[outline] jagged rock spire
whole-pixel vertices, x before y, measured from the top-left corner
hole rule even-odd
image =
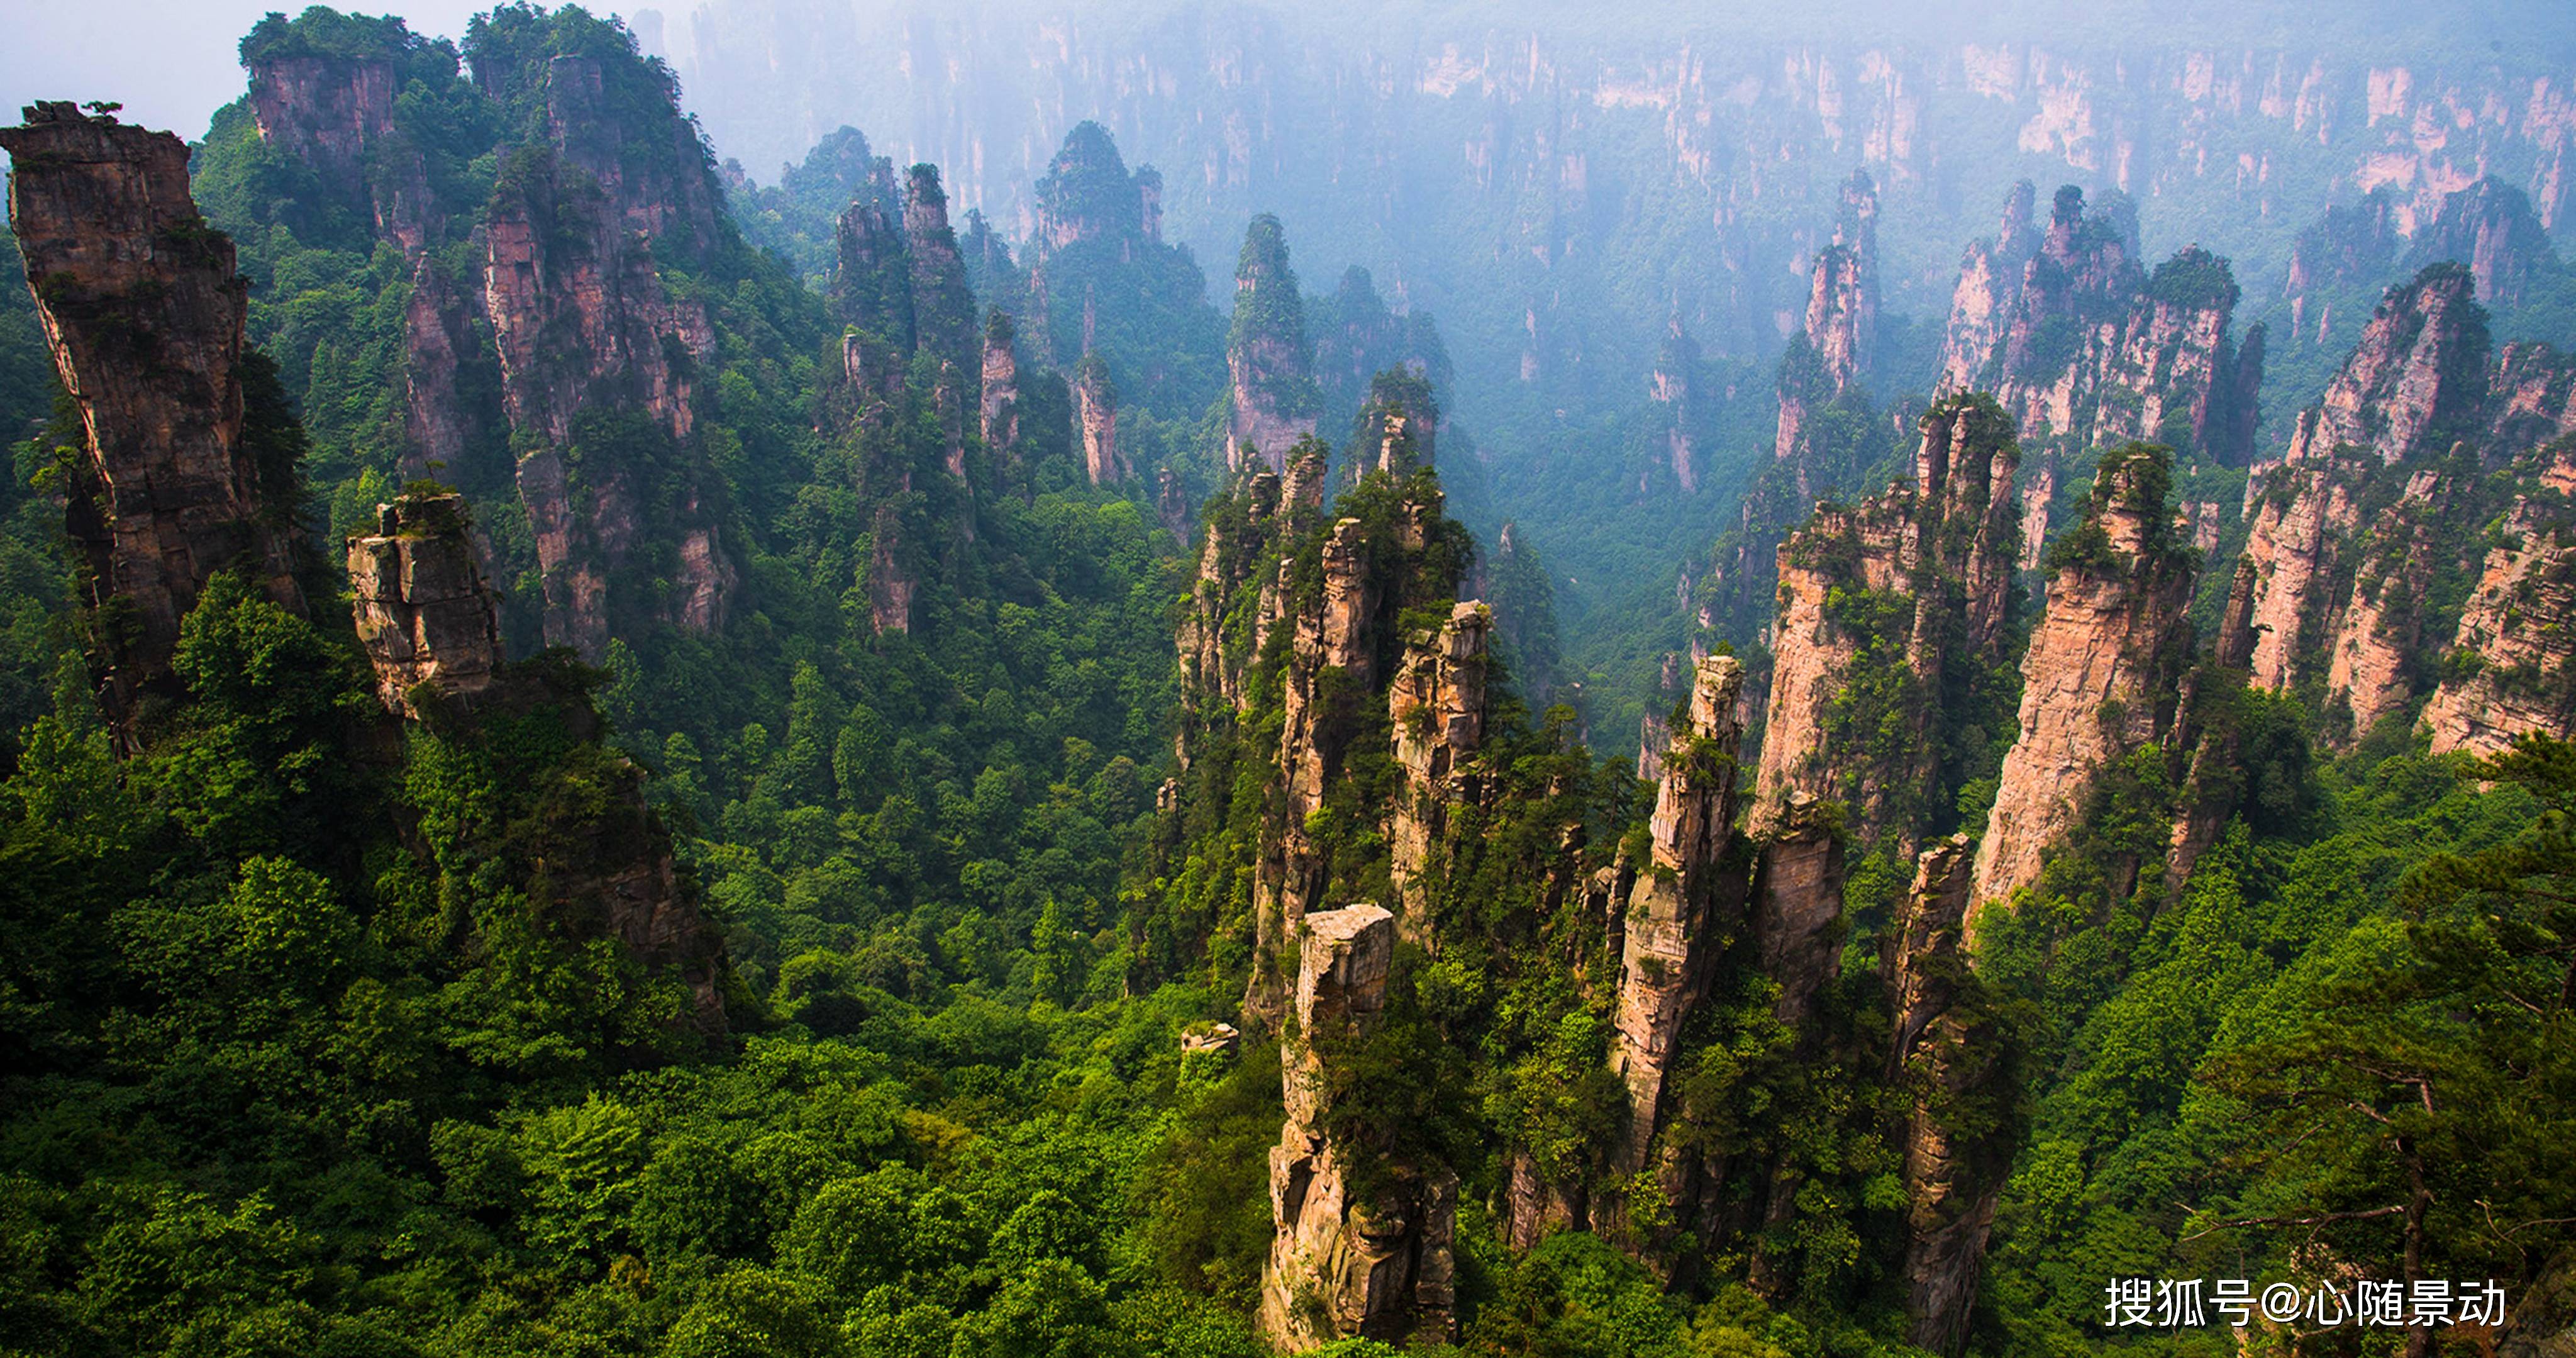
[[[1927,789],[1938,794],[1940,742],[1932,738],[1947,668],[1997,665],[2019,542],[2013,477],[2019,456],[2011,420],[1987,398],[1954,394],[1923,417],[1913,483],[1901,483],[1851,509],[1823,509],[1778,549],[1779,611],[1773,642],[1775,661],[1757,783],[1753,825],[1767,828],[1793,799],[1832,799],[1846,805],[1853,834],[1872,841],[1884,830],[1909,837]],[[1863,666],[1904,674],[1890,710],[1852,718],[1837,706]],[[1890,742],[1886,722],[1908,734]]]
[[[1742,729],[1736,710],[1743,669],[1733,657],[1713,656],[1699,661],[1685,723],[1674,732],[1659,780],[1651,823],[1651,862],[1638,876],[1626,905],[1612,1067],[1628,1087],[1627,1115],[1615,1158],[1624,1174],[1643,1168],[1664,1111],[1664,1087],[1682,1024],[1699,997],[1712,947],[1707,931],[1720,884],[1717,866],[1727,853],[1735,808],[1737,747]]]
[[[11,152],[10,216],[56,371],[83,418],[83,451],[68,499],[69,530],[80,551],[89,604],[122,611],[130,621],[101,631],[101,692],[122,747],[137,749],[137,705],[149,694],[167,693],[182,622],[215,572],[239,565],[279,604],[302,611],[290,537],[296,472],[285,446],[261,448],[246,421],[244,327],[248,283],[236,272],[234,244],[200,217],[190,193],[187,146],[174,136],[82,114],[69,102],[27,107],[25,125],[0,130],[0,146]]]
[[[1230,385],[1227,458],[1229,467],[1240,467],[1247,446],[1274,470],[1282,469],[1289,447],[1315,431],[1318,398],[1298,285],[1278,218],[1266,213],[1255,217],[1248,227],[1239,263],[1234,314],[1227,349]]]
[[[462,497],[453,493],[407,495],[377,507],[377,532],[349,538],[347,552],[356,630],[374,668],[378,698],[397,716],[418,717],[424,700],[470,702],[490,687],[503,657],[494,600],[477,567]]]
[[[1358,1140],[1338,1140],[1324,1130],[1330,1103],[1328,1072],[1333,1048],[1364,1038],[1378,1026],[1385,1006],[1396,938],[1393,915],[1376,905],[1360,904],[1307,916],[1302,922],[1294,1016],[1283,1050],[1285,1119],[1280,1143],[1270,1154],[1270,1180],[1275,1236],[1264,1274],[1258,1322],[1266,1339],[1289,1352],[1303,1352],[1341,1338],[1363,1337],[1396,1343],[1440,1343],[1451,1337],[1454,1277],[1451,1253],[1457,1180],[1445,1168],[1393,1160],[1373,1141],[1392,1129],[1360,1128]]]
[[[1999,772],[1999,789],[1976,854],[1973,894],[1978,903],[2003,899],[2038,880],[2044,856],[2074,826],[2101,772],[2145,744],[2172,735],[2182,672],[2191,664],[2191,631],[2187,613],[2192,577],[2190,553],[2175,542],[2167,496],[2171,465],[2162,450],[2135,444],[2105,455],[2083,521],[2057,553],[2045,608],[2024,655],[2019,733]]]

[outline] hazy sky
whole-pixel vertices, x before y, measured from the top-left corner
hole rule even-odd
[[[243,93],[247,78],[237,61],[237,44],[263,14],[279,8],[298,13],[303,5],[269,0],[39,0],[8,4],[8,33],[0,39],[0,115],[15,123],[17,110],[35,99],[109,100],[124,103],[126,121],[177,132],[191,142],[202,137],[213,111]],[[461,39],[469,15],[492,7],[494,0],[402,0],[394,5],[351,4],[350,10],[400,13],[414,32]],[[644,0],[675,16],[695,7],[690,0]],[[594,4],[594,12],[622,12],[639,6]]]

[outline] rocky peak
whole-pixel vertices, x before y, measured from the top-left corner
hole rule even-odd
[[[1420,940],[1430,934],[1426,895],[1420,881],[1435,848],[1448,834],[1451,808],[1480,802],[1482,790],[1476,777],[1462,767],[1481,750],[1485,728],[1488,645],[1494,619],[1492,610],[1480,602],[1461,601],[1441,628],[1410,636],[1388,695],[1394,758],[1403,778],[1389,832],[1393,879],[1399,894],[1404,934]]]
[[[2023,440],[2023,567],[2034,567],[2048,535],[2060,457],[2131,440],[2154,441],[2231,466],[2251,461],[2264,350],[2259,328],[2239,348],[2229,330],[2240,294],[2228,261],[2192,245],[2148,273],[2136,260],[2134,209],[2124,195],[2107,194],[2091,208],[2071,184],[2057,191],[2049,221],[2015,279],[1997,277],[1995,249],[1970,250],[1955,294],[1943,382],[1954,389],[1985,386],[2014,418]]]
[[[494,599],[481,577],[461,495],[409,494],[377,507],[377,532],[348,539],[347,556],[357,633],[375,671],[377,696],[394,715],[417,718],[428,701],[471,703],[491,686],[502,656]]]
[[[1101,485],[1124,479],[1126,472],[1117,452],[1117,391],[1105,361],[1096,351],[1087,353],[1077,369],[1073,389],[1085,468],[1092,485]]]
[[[1247,447],[1274,470],[1281,468],[1289,448],[1316,429],[1318,394],[1311,368],[1312,352],[1306,334],[1303,304],[1278,219],[1266,213],[1255,217],[1248,228],[1238,266],[1236,298],[1227,351],[1230,384],[1227,465],[1241,467]]]
[[[2386,463],[2396,463],[2424,450],[2445,451],[2453,439],[2471,435],[2486,398],[2490,347],[2485,311],[2474,300],[2475,283],[2468,269],[2453,262],[2430,265],[2409,282],[2389,291],[2319,404],[2301,417],[2286,457],[2292,463],[2322,463],[2346,445]]]
[[[1808,425],[1816,413],[1864,377],[1873,357],[1878,296],[1875,238],[1876,196],[1866,173],[1857,172],[1844,186],[1842,212],[1833,243],[1815,252],[1810,266],[1810,286],[1801,346],[1795,346],[1783,359],[1779,384],[1779,416],[1775,434],[1775,458],[1804,465],[1818,454],[1809,444]],[[1802,474],[1798,480],[1802,499],[1824,488],[1819,479]]]
[[[1856,171],[1842,188],[1842,206],[1832,244],[1818,252],[1813,263],[1805,327],[1837,391],[1866,376],[1875,352],[1878,293],[1875,222],[1878,210],[1875,189],[1865,171]]]
[[[1276,1233],[1264,1273],[1259,1318],[1264,1337],[1287,1352],[1303,1352],[1343,1338],[1364,1337],[1397,1344],[1445,1342],[1452,1331],[1455,1177],[1443,1168],[1392,1161],[1369,1139],[1393,1130],[1363,1128],[1346,1141],[1328,1134],[1330,1064],[1334,1050],[1364,1039],[1378,1027],[1387,996],[1396,938],[1393,915],[1376,905],[1362,904],[1307,916],[1301,925],[1293,1024],[1283,1042],[1285,1120],[1280,1143],[1270,1154],[1270,1188]]]
[[[2192,636],[2187,612],[2193,576],[2191,553],[2175,541],[2168,495],[2171,465],[2162,449],[2134,444],[2104,455],[2082,521],[2051,554],[2048,597],[2022,662],[2023,687],[2018,735],[2000,770],[1998,792],[1978,848],[1973,889],[1976,902],[2003,900],[2037,880],[2045,852],[2058,843],[2082,814],[2102,771],[2143,746],[2174,736],[2179,679],[2191,663]]]
[[[677,85],[665,69],[639,58],[631,49],[617,56],[554,55],[546,59],[543,75],[545,135],[562,161],[583,171],[605,200],[602,215],[612,231],[638,233],[691,260],[702,261],[720,243],[720,193],[708,153],[693,124],[680,112]],[[622,108],[650,107],[648,118],[630,121],[619,112]]]
[[[1369,399],[1361,408],[1352,446],[1355,468],[1361,458],[1370,459],[1375,469],[1398,478],[1434,464],[1440,414],[1429,381],[1401,368],[1379,373],[1371,383]]]
[[[961,373],[980,370],[977,314],[936,167],[917,163],[906,174],[902,226],[910,269],[910,289],[916,349],[941,362],[955,364]]]
[[[0,144],[14,159],[8,199],[12,226],[58,377],[82,415],[84,447],[67,503],[90,606],[126,610],[131,626],[100,630],[99,680],[121,744],[134,749],[139,702],[167,691],[181,624],[216,571],[242,566],[283,606],[303,610],[290,547],[295,470],[285,448],[260,446],[245,419],[244,325],[248,283],[237,274],[232,240],[206,224],[191,199],[187,146],[174,136],[84,115],[69,102],[27,107],[24,125],[0,130]]]
[[[1924,415],[1912,484],[1901,482],[1853,508],[1825,507],[1779,547],[1774,666],[1752,818],[1757,830],[1773,825],[1793,801],[1834,800],[1846,807],[1851,833],[1867,842],[1890,830],[1906,838],[1944,782],[1933,727],[1947,670],[1997,666],[2019,540],[2013,484],[2019,453],[2010,419],[1987,397],[1949,396]],[[1903,675],[1884,710],[1854,711],[1853,686],[1868,680],[1876,694],[1889,674]]]
[[[2537,279],[2558,272],[2559,260],[2548,233],[2522,190],[2490,174],[2463,189],[2447,194],[2431,223],[2417,234],[2408,257],[2415,262],[2453,261],[2468,266],[2477,296],[2490,305],[2512,306],[2523,301]]]
[[[912,270],[899,222],[879,204],[857,200],[841,214],[837,226],[838,265],[831,288],[835,309],[844,324],[862,329],[900,352],[909,353],[913,345]]]
[[[1090,241],[1159,240],[1161,176],[1150,167],[1142,167],[1131,177],[1108,131],[1088,119],[1072,129],[1036,187],[1036,222],[1032,238],[1043,251],[1058,251]]]
[[[1713,656],[1698,661],[1690,702],[1663,758],[1650,825],[1651,861],[1638,874],[1624,910],[1612,1067],[1628,1088],[1627,1117],[1615,1159],[1623,1173],[1634,1173],[1645,1165],[1665,1111],[1663,1092],[1683,1022],[1699,997],[1715,947],[1710,931],[1736,806],[1736,758],[1742,730],[1736,706],[1743,679],[1742,666],[1731,657]]]
[[[1964,253],[1945,335],[1941,391],[1959,391],[1992,384],[1986,369],[1999,350],[2013,301],[2017,297],[2027,262],[2038,253],[2040,239],[2032,224],[2035,201],[2035,185],[2025,179],[2016,183],[2006,197],[1997,237],[1973,242]]]

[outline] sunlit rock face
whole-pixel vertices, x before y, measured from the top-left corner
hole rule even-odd
[[[1455,1177],[1443,1168],[1390,1160],[1369,1138],[1385,1129],[1362,1128],[1349,1140],[1327,1134],[1332,1053],[1339,1044],[1367,1039],[1385,1006],[1396,937],[1394,916],[1375,905],[1362,904],[1306,915],[1299,926],[1300,963],[1283,1058],[1285,1117],[1280,1143],[1270,1151],[1270,1190],[1276,1232],[1263,1278],[1259,1322],[1264,1336],[1284,1350],[1302,1352],[1342,1338],[1363,1337],[1399,1344],[1446,1342],[1453,1329]]]
[[[92,606],[116,609],[131,622],[102,636],[102,692],[122,743],[132,746],[138,705],[150,694],[167,694],[182,622],[216,571],[239,565],[276,601],[300,612],[303,604],[290,553],[292,466],[264,466],[245,421],[243,332],[249,283],[236,272],[232,240],[207,225],[191,199],[187,147],[174,136],[84,115],[68,102],[28,107],[24,125],[0,130],[0,146],[11,152],[10,216],[55,370],[82,417],[84,454],[75,465],[67,517]]]

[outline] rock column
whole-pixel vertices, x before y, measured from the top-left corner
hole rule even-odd
[[[1403,1163],[1367,1142],[1385,1129],[1360,1128],[1340,1140],[1326,1130],[1334,1108],[1334,1048],[1370,1037],[1385,1006],[1395,942],[1394,918],[1383,908],[1364,904],[1305,917],[1292,1027],[1283,1048],[1285,1119],[1280,1143],[1270,1153],[1270,1186],[1276,1233],[1264,1276],[1258,1321],[1265,1338],[1281,1349],[1299,1353],[1342,1338],[1363,1337],[1396,1344],[1444,1342],[1451,1336],[1456,1179],[1443,1168]]]

